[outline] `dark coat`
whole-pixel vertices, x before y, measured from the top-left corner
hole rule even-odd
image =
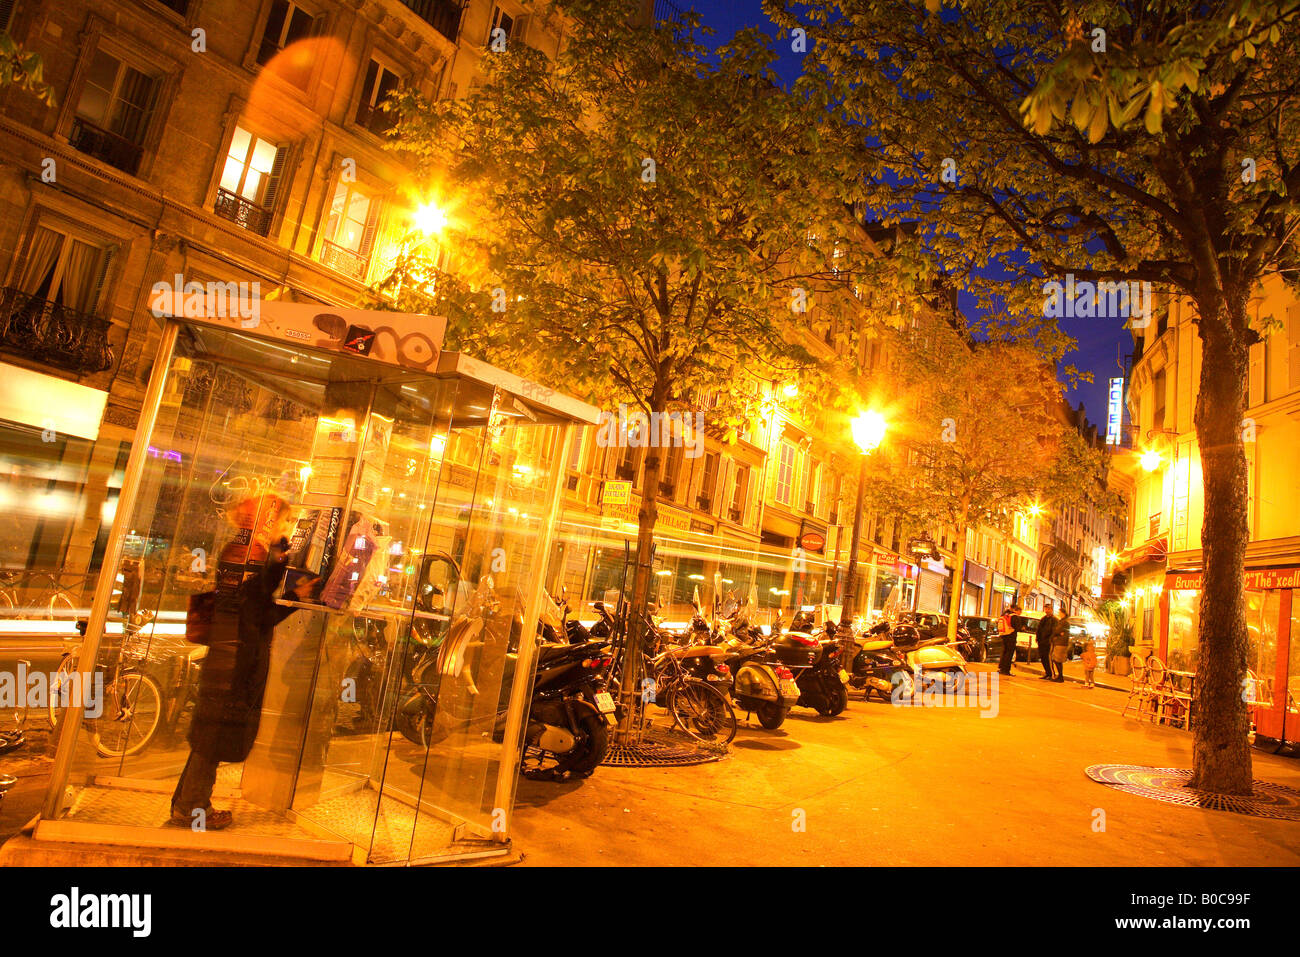
[[[285,576],[285,551],[274,547],[263,563],[243,562],[245,548],[226,546],[219,567],[209,649],[202,666],[198,696],[188,737],[193,750],[219,761],[236,762],[246,760],[257,734],[268,675],[273,628],[295,610],[276,605],[273,596]]]
[[[1055,628],[1052,633],[1051,642],[1052,646],[1066,646],[1070,643],[1068,619],[1057,618]]]
[[[1058,625],[1058,621],[1055,615],[1045,615],[1040,619],[1036,633],[1036,644],[1041,648],[1049,647],[1053,643],[1056,631]]]

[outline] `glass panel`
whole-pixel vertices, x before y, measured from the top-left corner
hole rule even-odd
[[[1169,624],[1169,635],[1166,664],[1169,669],[1180,671],[1195,671],[1199,638],[1199,610],[1200,592],[1193,590],[1173,590],[1168,593],[1170,601]]]
[[[1277,590],[1262,591],[1246,590],[1248,643],[1247,656],[1247,701],[1262,708],[1271,709],[1273,705],[1273,686],[1276,678],[1277,648],[1281,592]]]

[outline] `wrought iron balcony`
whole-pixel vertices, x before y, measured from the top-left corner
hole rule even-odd
[[[214,205],[215,214],[264,237],[268,235],[271,219],[271,211],[219,187]]]
[[[459,0],[401,0],[404,5],[454,44],[457,37],[462,12]]]
[[[0,348],[63,369],[83,374],[104,371],[112,366],[114,358],[107,339],[111,323],[106,319],[75,311],[61,304],[32,296],[17,289],[7,287],[0,290]]]
[[[126,138],[101,128],[77,116],[74,120],[69,142],[75,148],[131,175],[135,175],[138,169],[142,153],[142,147]]]
[[[320,259],[321,263],[359,282],[364,282],[367,272],[368,260],[355,252],[326,240],[322,244]]]

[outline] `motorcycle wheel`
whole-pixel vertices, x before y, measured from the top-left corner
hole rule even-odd
[[[768,730],[775,730],[783,724],[786,714],[785,710],[775,703],[769,702],[764,702],[757,705],[755,712],[761,726]]]
[[[525,776],[556,781],[568,779],[589,777],[603,760],[608,748],[608,728],[602,716],[587,714],[579,719],[579,740],[573,749],[565,754],[552,756],[556,758],[556,763],[548,768],[540,768],[534,771],[524,770]],[[541,754],[544,761],[546,752],[534,751],[534,755]]]
[[[848,700],[847,689],[843,684],[837,682],[838,687],[833,688],[831,692],[831,701],[828,716],[836,716],[840,714],[847,708]]]
[[[432,736],[431,732],[432,724],[428,711],[423,708],[409,714],[399,710],[395,717],[395,723],[400,733],[408,740],[415,744],[426,748],[430,746]]]

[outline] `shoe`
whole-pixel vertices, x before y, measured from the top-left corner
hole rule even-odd
[[[225,829],[233,824],[233,814],[229,811],[215,809],[209,806],[206,810],[203,827],[198,830],[216,831]],[[167,823],[172,826],[185,827],[193,827],[194,819],[192,815],[173,808],[171,815]]]
[[[1065,679],[1062,677],[1056,677],[1058,678],[1050,679],[1051,680],[1052,680],[1058,683],[1063,683]]]

